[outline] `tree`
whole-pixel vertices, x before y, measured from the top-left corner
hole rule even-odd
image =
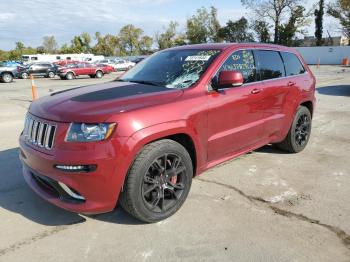
[[[219,22],[218,19],[218,15],[217,10],[215,7],[211,6],[210,10],[209,19],[209,40],[212,42],[220,42],[221,40],[218,35],[218,33],[221,27]]]
[[[209,12],[203,7],[197,10],[197,13],[187,20],[186,26],[188,31],[186,32],[187,38],[191,44],[202,43],[213,42],[217,42],[220,40],[218,36],[219,28],[220,30],[220,25],[217,16],[217,9],[212,6]]]
[[[328,8],[327,13],[337,19],[338,19],[342,27],[343,32],[346,37],[350,38],[350,0],[336,0],[336,2],[328,5]],[[350,46],[350,42],[349,40],[349,44]]]
[[[81,37],[81,40],[84,54],[85,53],[90,53],[91,51],[90,42],[91,44],[91,37],[89,33],[85,32],[83,32],[80,37]]]
[[[151,53],[152,46],[153,42],[153,38],[152,38],[148,36],[143,36],[140,41],[139,47],[140,49],[141,54],[143,55],[147,55]]]
[[[43,41],[42,45],[44,48],[45,52],[51,54],[55,53],[58,47],[57,43],[54,36],[53,35],[51,36],[47,36],[43,37]]]
[[[281,39],[280,34],[280,26],[284,19],[285,19],[285,15],[288,10],[294,10],[298,4],[299,4],[300,0],[241,0],[243,5],[249,9],[252,9],[257,19],[262,19],[266,18],[271,20],[274,25],[274,43],[279,43],[279,39]]]
[[[322,40],[323,32],[323,24],[324,6],[324,0],[319,0],[319,8],[314,10],[315,20],[315,30],[316,44],[317,46],[321,46],[323,43],[323,38]]]
[[[110,56],[119,55],[120,53],[119,42],[119,38],[116,36],[109,34],[102,36],[99,32],[95,32],[95,37],[97,41],[96,45],[93,48],[93,52],[98,55]]]
[[[223,39],[227,42],[246,42],[253,41],[253,37],[251,33],[248,32],[249,28],[247,18],[243,17],[238,20],[234,22],[234,21],[229,20],[226,25],[226,26],[221,28],[219,31],[218,36]]]
[[[257,20],[253,22],[252,29],[255,33],[258,41],[264,43],[269,43],[271,40],[270,32],[269,31],[269,27],[270,27],[268,23],[262,20]]]
[[[121,48],[121,52],[124,54],[131,55],[135,55],[139,54],[139,46],[140,38],[143,32],[140,28],[138,28],[131,24],[129,24],[121,28],[121,29],[119,33],[120,44]]]
[[[301,28],[305,23],[306,17],[304,13],[305,9],[303,6],[296,6],[295,8],[291,10],[290,18],[289,18],[288,22],[279,26],[279,36],[278,43],[288,46],[292,46],[294,45],[296,33],[298,32],[303,33],[297,29]]]
[[[158,47],[160,50],[164,49],[169,48],[175,45],[176,29],[176,28],[178,25],[178,23],[173,21],[172,20],[169,24],[167,29],[162,33],[157,32],[155,35],[155,42],[157,43]]]

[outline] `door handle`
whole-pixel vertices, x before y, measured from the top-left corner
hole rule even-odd
[[[292,86],[296,85],[296,83],[291,81],[289,81],[288,84],[288,86]]]
[[[253,89],[251,92],[251,94],[257,94],[261,92],[261,89]]]

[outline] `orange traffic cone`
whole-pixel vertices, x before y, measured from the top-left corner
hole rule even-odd
[[[31,83],[32,87],[32,99],[33,101],[36,100],[37,96],[36,87],[35,88],[34,78],[32,74],[30,74]]]

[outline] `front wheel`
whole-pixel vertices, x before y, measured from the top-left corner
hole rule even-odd
[[[172,140],[164,139],[146,145],[137,156],[131,167],[126,179],[120,198],[120,203],[124,210],[139,220],[149,223],[157,222],[166,218],[174,214],[182,205],[186,199],[191,187],[193,172],[193,168],[191,158],[186,149],[178,143]]]
[[[73,73],[70,72],[66,74],[66,79],[68,80],[72,80],[74,77]]]
[[[294,118],[293,122],[286,138],[280,143],[276,144],[278,148],[288,152],[295,153],[302,151],[306,146],[309,140],[311,132],[311,127],[312,119],[311,114],[308,108],[304,106],[299,106]]]
[[[13,76],[9,73],[3,73],[1,77],[2,82],[7,83],[9,83],[13,81]]]

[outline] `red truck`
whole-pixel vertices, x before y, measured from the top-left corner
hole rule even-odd
[[[127,212],[144,222],[155,222],[171,216],[182,206],[190,190],[192,178],[220,163],[268,144],[274,144],[285,151],[293,153],[302,151],[308,143],[315,104],[315,78],[303,59],[294,49],[281,46],[264,44],[204,44],[178,47],[157,52],[123,75],[118,81],[61,91],[39,99],[31,104],[25,120],[24,130],[20,136],[20,158],[23,164],[23,173],[26,181],[33,190],[46,200],[64,209],[86,214],[107,212],[113,210],[118,201]]]
[[[88,75],[92,78],[102,78],[104,74],[106,74],[110,73],[114,71],[114,68],[110,66],[106,65],[94,65],[89,63],[85,63],[81,62],[82,63],[74,64],[69,64],[64,67],[59,68],[58,73],[57,73],[63,81],[64,80],[71,80],[81,75]]]

